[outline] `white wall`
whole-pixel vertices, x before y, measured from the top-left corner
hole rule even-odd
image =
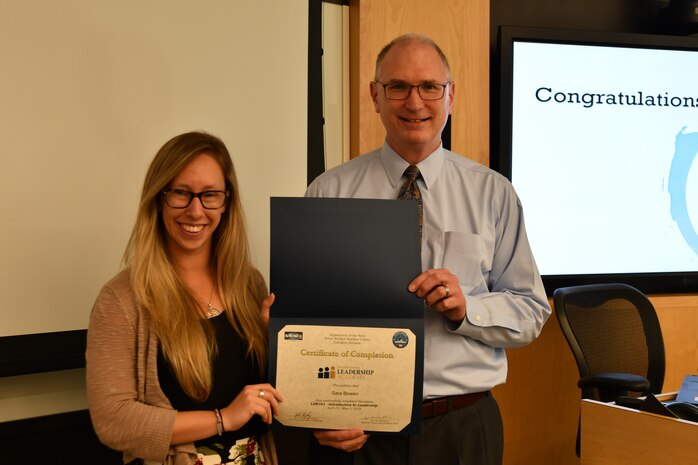
[[[229,147],[238,171],[255,264],[269,277],[269,196],[302,196],[306,177],[307,39],[307,0],[208,0],[201,2],[178,0],[31,0],[1,0],[0,5],[0,160],[0,211],[4,224],[0,231],[0,336],[80,329],[86,328],[89,312],[100,286],[120,269],[120,260],[133,223],[145,169],[159,147],[170,137],[189,130],[204,130],[220,136]]]

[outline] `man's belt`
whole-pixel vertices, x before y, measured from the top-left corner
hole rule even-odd
[[[467,407],[474,404],[487,394],[490,391],[483,391],[485,392],[480,392],[451,396],[449,396],[427,400],[422,403],[422,418],[425,419],[440,415]]]

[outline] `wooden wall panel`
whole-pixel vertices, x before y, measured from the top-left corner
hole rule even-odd
[[[649,296],[657,311],[662,329],[666,355],[666,370],[664,388],[664,392],[679,391],[685,374],[698,374],[698,294],[685,295]]]
[[[369,84],[374,76],[376,56],[383,46],[398,35],[411,32],[426,35],[435,40],[447,55],[456,87],[455,102],[452,117],[452,149],[487,166],[489,162],[489,0],[356,0],[351,2],[350,9],[351,126],[350,131],[352,158],[381,146],[386,134],[378,116],[374,110],[369,91]]]
[[[575,451],[579,414],[580,392],[576,385],[579,376],[573,356],[553,314],[547,321],[539,338],[526,347],[507,351],[509,366],[507,382],[495,388],[493,392],[502,412],[505,436],[504,465],[579,465]]]

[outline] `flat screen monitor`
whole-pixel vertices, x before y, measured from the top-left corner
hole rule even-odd
[[[493,167],[511,180],[522,202],[528,236],[548,294],[560,287],[601,282],[625,282],[647,293],[693,293],[698,291],[698,68],[698,37],[592,32],[503,26],[499,32],[499,127],[494,146]]]

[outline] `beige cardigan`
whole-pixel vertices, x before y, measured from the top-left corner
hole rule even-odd
[[[95,432],[104,444],[116,450],[123,451],[124,464],[138,457],[157,464],[178,465],[192,465],[196,460],[196,451],[193,443],[170,446],[170,439],[176,413],[160,387],[157,374],[157,362],[158,344],[147,314],[137,300],[131,288],[128,270],[124,270],[108,282],[102,289],[92,310],[87,335],[86,368],[88,405]],[[261,442],[267,463],[272,464],[277,462],[272,440],[270,436]],[[266,294],[266,289],[260,274],[260,294]]]

